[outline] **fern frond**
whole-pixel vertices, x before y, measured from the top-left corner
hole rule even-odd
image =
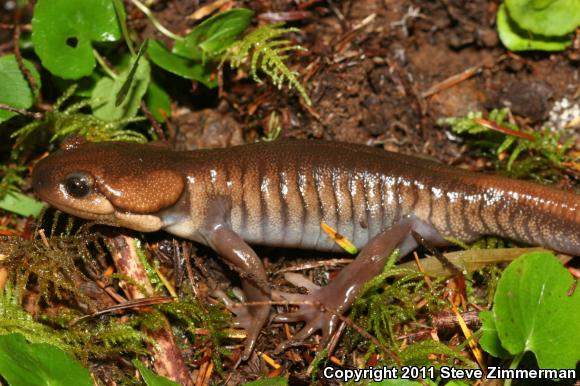
[[[286,82],[290,88],[295,88],[309,106],[311,101],[305,89],[298,79],[299,73],[291,70],[286,66],[284,62],[288,57],[288,53],[295,51],[303,51],[306,49],[301,46],[293,43],[287,39],[282,39],[281,36],[292,32],[299,32],[298,28],[284,28],[282,23],[266,25],[258,28],[247,35],[228,49],[223,56],[220,66],[227,60],[233,68],[239,68],[248,58],[250,62],[249,66],[250,74],[257,83],[263,82],[258,75],[259,70],[269,77],[274,85],[280,90]]]

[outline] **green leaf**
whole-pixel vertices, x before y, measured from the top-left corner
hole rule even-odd
[[[197,63],[191,60],[179,56],[172,53],[159,41],[153,40],[150,43],[147,51],[151,60],[157,65],[165,70],[182,77],[199,81],[209,88],[213,88],[217,86],[217,81],[211,79],[211,71],[212,67],[208,64]]]
[[[37,217],[40,213],[44,205],[40,202],[32,198],[21,193],[9,191],[4,197],[0,199],[0,208],[25,217],[30,216]]]
[[[268,378],[260,379],[246,383],[242,386],[287,386],[288,384],[288,379],[283,377],[274,377],[272,378]]]
[[[32,38],[35,51],[41,60],[43,66],[52,73],[66,79],[77,79],[91,74],[95,65],[96,61],[92,51],[92,42],[110,42],[120,40],[121,33],[113,3],[109,0],[39,0],[36,4],[32,21]]]
[[[381,381],[372,383],[369,385],[376,386],[422,386],[422,383],[416,381],[404,379],[386,379]]]
[[[145,96],[145,103],[155,119],[159,122],[165,122],[167,118],[171,113],[171,100],[169,96],[165,90],[164,90],[154,82],[151,82]]]
[[[482,330],[483,334],[479,340],[479,343],[484,350],[493,356],[499,358],[506,359],[512,356],[502,347],[495,324],[495,320],[493,312],[489,311],[484,311],[479,314],[479,317],[482,322]]]
[[[0,375],[12,386],[92,386],[93,382],[88,371],[69,355],[56,347],[45,343],[33,344],[28,344],[21,334],[0,335]]]
[[[6,104],[19,109],[28,109],[33,105],[34,99],[33,93],[27,80],[21,71],[14,55],[5,55],[0,58],[0,103]],[[25,66],[30,72],[37,85],[40,86],[40,77],[38,73],[31,62],[23,60]],[[16,115],[16,112],[9,111],[0,109],[0,123],[9,119]]]
[[[134,61],[133,61],[127,76],[119,91],[116,96],[115,101],[115,107],[120,106],[125,100],[128,95],[132,85],[134,84],[135,75],[137,70],[139,67],[139,63],[142,56],[145,51],[148,44],[148,40],[145,40],[142,44],[140,48]]]
[[[97,84],[92,94],[91,101],[91,106],[95,116],[107,121],[115,121],[128,118],[135,116],[139,108],[141,100],[147,90],[150,80],[150,66],[148,61],[143,58],[139,61],[137,56],[132,62],[131,66],[120,74],[116,79],[102,78]],[[122,91],[125,84],[133,72],[133,64],[137,62],[137,65],[133,75],[133,80],[124,100],[119,106],[116,105],[117,97]]]
[[[243,8],[236,8],[216,15],[206,20],[197,26],[181,41],[176,41],[173,50],[174,53],[193,60],[205,62],[223,52],[236,41],[237,37],[247,28],[250,23],[254,13],[252,10]]]
[[[122,34],[126,44],[132,56],[136,55],[135,54],[132,40],[131,40],[126,20],[126,12],[124,6],[123,0],[112,0],[114,8],[118,23],[121,29]]]
[[[77,80],[71,80],[65,79],[55,76],[54,75],[51,79],[56,87],[60,92],[64,92],[70,88],[71,86],[75,85],[74,95],[85,98],[90,98],[93,91],[97,83],[103,77],[97,72],[93,72],[90,76],[81,78]]]
[[[550,37],[534,34],[529,31],[521,29],[511,18],[506,8],[505,4],[501,4],[498,11],[497,18],[497,26],[500,39],[505,46],[510,50],[515,51],[538,50],[547,51],[559,51],[563,50],[573,42],[569,36],[555,37]]]
[[[529,31],[534,34],[548,36],[560,36],[568,34],[574,31],[580,24],[580,1],[576,0],[506,0],[505,3],[512,18],[522,29]]]
[[[147,386],[179,386],[179,384],[164,377],[160,376],[156,374],[152,371],[147,368],[140,360],[134,359],[132,363],[138,370],[140,373]]]
[[[497,332],[503,347],[513,355],[519,355],[531,350],[536,356],[540,368],[551,368],[555,369],[574,368],[580,359],[580,308],[580,291],[574,291],[572,295],[568,294],[574,282],[573,277],[550,252],[534,252],[523,255],[510,264],[503,274],[498,284],[493,311]]]

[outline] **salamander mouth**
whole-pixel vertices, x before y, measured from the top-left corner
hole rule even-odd
[[[47,194],[41,190],[37,190],[37,194],[40,198],[51,206],[61,211],[75,216],[83,219],[92,220],[101,223],[110,223],[114,221],[114,210],[108,213],[95,213],[89,210],[84,210],[77,205],[72,205],[67,202],[62,202],[64,201],[52,198],[50,194]]]

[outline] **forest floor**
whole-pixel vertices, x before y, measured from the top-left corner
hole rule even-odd
[[[306,49],[291,56],[287,64],[299,74],[313,103],[310,107],[294,90],[274,88],[268,80],[258,85],[245,72],[224,68],[220,90],[209,90],[196,83],[168,75],[164,80],[173,83],[178,95],[168,126],[169,138],[177,149],[222,147],[254,142],[270,135],[273,127],[281,127],[280,138],[307,138],[359,143],[436,160],[443,163],[477,171],[493,170],[496,165],[493,159],[483,157],[462,138],[437,122],[443,118],[466,115],[471,112],[486,112],[496,108],[509,107],[520,125],[538,129],[546,125],[558,126],[559,106],[580,102],[580,39],[578,33],[573,47],[561,53],[515,53],[507,51],[499,40],[495,25],[498,2],[485,0],[465,1],[454,0],[424,1],[381,0],[325,1],[258,0],[254,1],[223,1],[222,10],[231,6],[253,8],[257,24],[281,21],[300,30],[289,37]],[[291,384],[310,384],[309,367],[316,353],[316,344],[309,344],[306,348],[292,349],[273,360],[282,366],[277,369],[256,355],[234,369],[237,357],[224,360],[222,372],[214,372],[212,380],[216,383],[238,384],[267,375],[290,375]],[[152,6],[155,15],[166,28],[180,35],[187,33],[193,25],[188,16],[207,4],[202,1],[166,0]],[[321,259],[321,254],[263,249],[259,253],[274,263],[266,262],[269,272],[297,262],[285,257],[297,255],[300,263]],[[268,326],[257,346],[258,352],[270,352],[290,331],[288,325]],[[143,38],[152,37],[163,39],[142,14],[128,5],[129,26]],[[201,250],[207,257],[207,274],[227,282],[232,275],[212,258],[216,256],[210,250]],[[331,355],[345,367],[360,365],[361,353],[347,352],[339,343]],[[0,29],[0,54],[11,50],[10,31]],[[462,340],[457,331],[446,331],[445,341],[456,347]],[[420,332],[414,331],[412,339],[432,338],[431,328],[422,328]],[[577,186],[577,174],[562,182],[561,186]],[[325,275],[328,268],[322,267],[310,273],[312,277]],[[0,15],[0,22],[11,23],[11,14]],[[236,356],[240,354],[241,345],[237,345]],[[464,352],[471,360],[475,360],[471,353]],[[372,357],[365,362],[372,365]]]

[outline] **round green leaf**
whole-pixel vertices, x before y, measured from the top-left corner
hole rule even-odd
[[[493,356],[499,358],[506,359],[510,357],[510,354],[503,347],[499,338],[496,327],[493,312],[489,311],[479,312],[479,317],[482,323],[482,335],[478,342],[484,350]]]
[[[574,368],[580,359],[580,290],[569,294],[574,281],[571,275],[551,253],[543,252],[531,252],[523,255],[510,264],[503,274],[498,284],[493,311],[498,335],[501,341],[501,345],[513,355],[519,355],[527,351],[533,351],[541,368],[559,369]]]
[[[497,18],[497,26],[500,39],[507,48],[512,51],[540,50],[545,51],[559,51],[563,50],[572,43],[571,37],[566,36],[548,37],[534,34],[519,27],[516,23],[510,16],[505,4],[501,4],[498,11]]]
[[[121,33],[115,12],[113,4],[110,0],[39,0],[35,7],[32,22],[32,39],[35,51],[41,60],[43,66],[52,73],[66,79],[77,79],[91,74],[96,62],[92,50],[92,42],[110,42],[120,40]]]
[[[580,1],[576,0],[506,0],[505,3],[513,20],[523,29],[539,35],[550,36],[560,36],[573,32],[580,24]]]
[[[33,104],[34,100],[34,96],[29,84],[24,75],[21,71],[14,55],[5,55],[0,58],[0,103],[21,109],[29,109]],[[24,59],[24,66],[29,70],[37,85],[40,86],[40,77],[33,64]],[[0,109],[0,123],[9,119],[18,114],[14,112]]]

